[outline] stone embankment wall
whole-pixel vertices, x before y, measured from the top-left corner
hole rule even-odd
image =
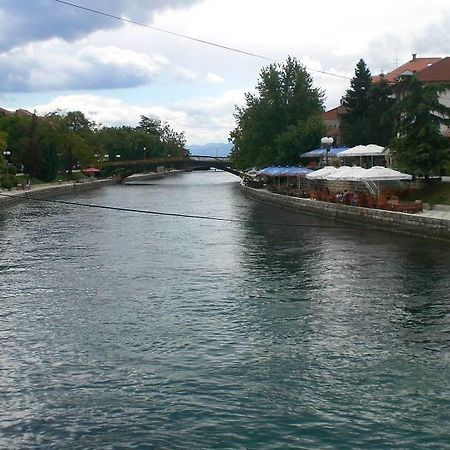
[[[2,191],[0,197],[0,208],[29,199],[47,198],[52,196],[66,194],[99,188],[106,185],[117,184],[116,180],[111,179],[109,180],[100,180],[92,182],[78,183],[55,184],[44,187],[37,186],[35,189],[24,191]]]
[[[448,241],[450,242],[450,220],[438,219],[418,215],[366,208],[349,206],[345,205],[312,200],[271,193],[265,190],[251,188],[241,184],[241,189],[246,193],[252,197],[274,205],[297,210],[301,210],[309,213],[347,222],[365,224],[375,228],[400,233]]]

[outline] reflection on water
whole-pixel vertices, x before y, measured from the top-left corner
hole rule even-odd
[[[0,213],[0,338],[2,343],[0,384],[3,412],[0,416],[0,448],[87,448],[281,448],[285,447],[352,448],[444,448],[450,440],[447,429],[449,405],[449,279],[450,248],[447,244],[375,231],[316,228],[326,220],[262,204],[242,196],[234,178],[222,172],[184,174],[139,186],[116,186],[82,194],[73,200],[113,206],[241,219],[232,223],[197,220],[41,203],[20,204]],[[273,222],[299,226],[276,226],[267,224]]]

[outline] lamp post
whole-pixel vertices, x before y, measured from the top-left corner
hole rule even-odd
[[[143,148],[143,158],[145,162],[146,153],[146,149],[147,150],[145,146]]]
[[[324,146],[326,150],[326,154],[325,161],[326,166],[328,166],[328,154],[331,147],[334,141],[335,140],[331,137],[323,137],[321,140],[322,145]]]
[[[12,153],[8,150],[4,150],[2,153],[6,160],[6,170],[7,176],[9,173],[9,158],[11,154]]]

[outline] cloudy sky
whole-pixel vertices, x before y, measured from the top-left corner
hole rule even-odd
[[[204,44],[90,12],[52,0],[0,0],[0,107],[10,109],[25,108],[43,113],[55,110],[81,110],[98,123],[105,125],[136,125],[141,114],[158,116],[178,131],[185,131],[189,144],[227,141],[229,131],[234,127],[233,106],[243,104],[244,93],[253,90],[261,69],[272,61],[284,61],[288,55],[295,56],[309,69],[317,85],[325,90],[327,108],[336,106],[349,83],[345,77],[353,77],[355,63],[363,57],[374,75],[389,70],[411,59],[411,52],[420,56],[450,56],[450,12],[447,0],[402,0],[392,1],[380,0],[369,5],[356,0],[305,2],[297,0],[250,0],[73,0],[72,3],[161,29],[260,55],[268,59],[259,58]],[[341,77],[322,74],[321,70]]]

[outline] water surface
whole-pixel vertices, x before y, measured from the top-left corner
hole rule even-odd
[[[266,205],[242,196],[235,178],[222,172],[185,173],[141,186],[113,186],[63,199],[94,204],[237,219],[233,222],[178,218],[38,202],[23,203],[0,211],[0,399],[0,448],[324,448],[449,448],[450,398],[449,244],[369,230],[319,227],[338,223]]]

